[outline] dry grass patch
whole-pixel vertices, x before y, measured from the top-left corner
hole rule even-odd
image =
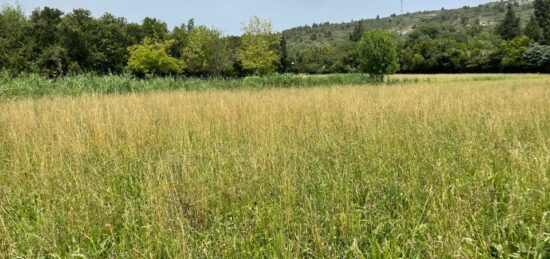
[[[394,86],[189,92],[46,98],[31,100],[5,101],[0,104],[0,257],[28,256],[149,257],[416,257],[478,257],[501,256],[544,257],[550,255],[550,151],[550,77],[532,75],[527,77],[515,76],[497,80],[447,80],[439,77],[429,82]]]

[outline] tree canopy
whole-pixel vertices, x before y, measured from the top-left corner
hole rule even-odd
[[[150,74],[155,75],[164,75],[180,73],[184,68],[183,63],[175,58],[168,55],[167,50],[174,41],[157,42],[146,37],[141,44],[130,47],[130,57],[128,63],[128,68],[136,74],[141,76]]]
[[[513,8],[512,4],[508,3],[507,7],[507,11],[504,19],[497,27],[497,31],[500,36],[506,40],[511,40],[517,37],[521,34],[521,30],[520,19],[516,14]]]
[[[379,30],[376,30],[365,33],[359,44],[358,48],[360,68],[362,71],[367,73],[372,77],[378,80],[383,80],[385,75],[395,73],[399,67],[397,49],[397,41],[394,35],[388,32]]]
[[[282,38],[277,34],[273,33],[271,22],[270,20],[263,20],[258,17],[254,16],[250,20],[243,28],[243,35],[241,41],[241,47],[238,53],[238,57],[244,69],[248,70],[257,75],[261,75],[271,73],[275,71],[280,60],[280,57],[277,49]]]
[[[219,76],[231,69],[232,64],[230,58],[229,50],[226,44],[221,37],[221,32],[203,26],[200,26],[193,28],[188,37],[182,52],[182,57],[183,61],[186,66],[186,71],[191,74],[196,75],[204,75]]]
[[[537,21],[538,25],[542,30],[542,37],[539,42],[543,44],[550,44],[550,0],[535,0],[534,5],[536,21]]]

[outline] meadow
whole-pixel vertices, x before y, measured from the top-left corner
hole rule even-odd
[[[223,87],[222,83],[196,91],[170,83],[136,81],[127,85],[141,84],[151,86],[144,91],[97,91],[89,86],[91,78],[80,81],[78,90],[72,85],[38,79],[2,79],[0,104],[0,258],[30,257],[135,258],[147,257],[162,258],[399,258],[473,258],[504,257],[549,258],[550,251],[550,76],[546,75],[405,75],[390,78],[389,83],[372,85],[363,83],[310,84],[290,83],[283,89],[263,84],[259,87]],[[31,80],[48,83],[46,90],[36,87]]]

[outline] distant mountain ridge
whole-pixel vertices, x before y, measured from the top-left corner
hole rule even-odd
[[[461,30],[473,26],[479,26],[483,29],[491,29],[503,19],[506,11],[505,7],[508,2],[514,3],[516,12],[521,19],[522,24],[525,25],[534,11],[533,4],[534,0],[511,0],[507,1],[492,2],[473,7],[467,6],[458,9],[423,11],[399,15],[395,14],[388,17],[369,19],[340,23],[325,23],[302,26],[289,29],[282,32],[285,36],[289,48],[299,49],[303,47],[326,44],[331,45],[339,42],[350,41],[350,36],[360,23],[365,30],[382,29],[394,31],[400,35],[405,35],[413,31],[417,26],[436,22],[444,26],[451,26],[457,30]]]

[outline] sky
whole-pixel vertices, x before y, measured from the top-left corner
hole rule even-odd
[[[383,17],[400,12],[400,0],[0,0],[1,5],[19,3],[27,13],[38,7],[50,6],[68,12],[76,8],[83,8],[91,10],[94,16],[98,17],[107,12],[117,16],[124,17],[131,22],[139,22],[146,16],[162,19],[172,28],[194,17],[196,24],[205,25],[219,29],[226,34],[239,35],[243,24],[253,15],[271,19],[275,30],[280,31],[293,27],[315,23],[332,22],[347,22],[353,20],[373,18],[377,15]],[[439,9],[443,7],[448,9],[461,7],[466,5],[474,6],[491,1],[489,0],[404,0],[404,12],[410,12]]]

